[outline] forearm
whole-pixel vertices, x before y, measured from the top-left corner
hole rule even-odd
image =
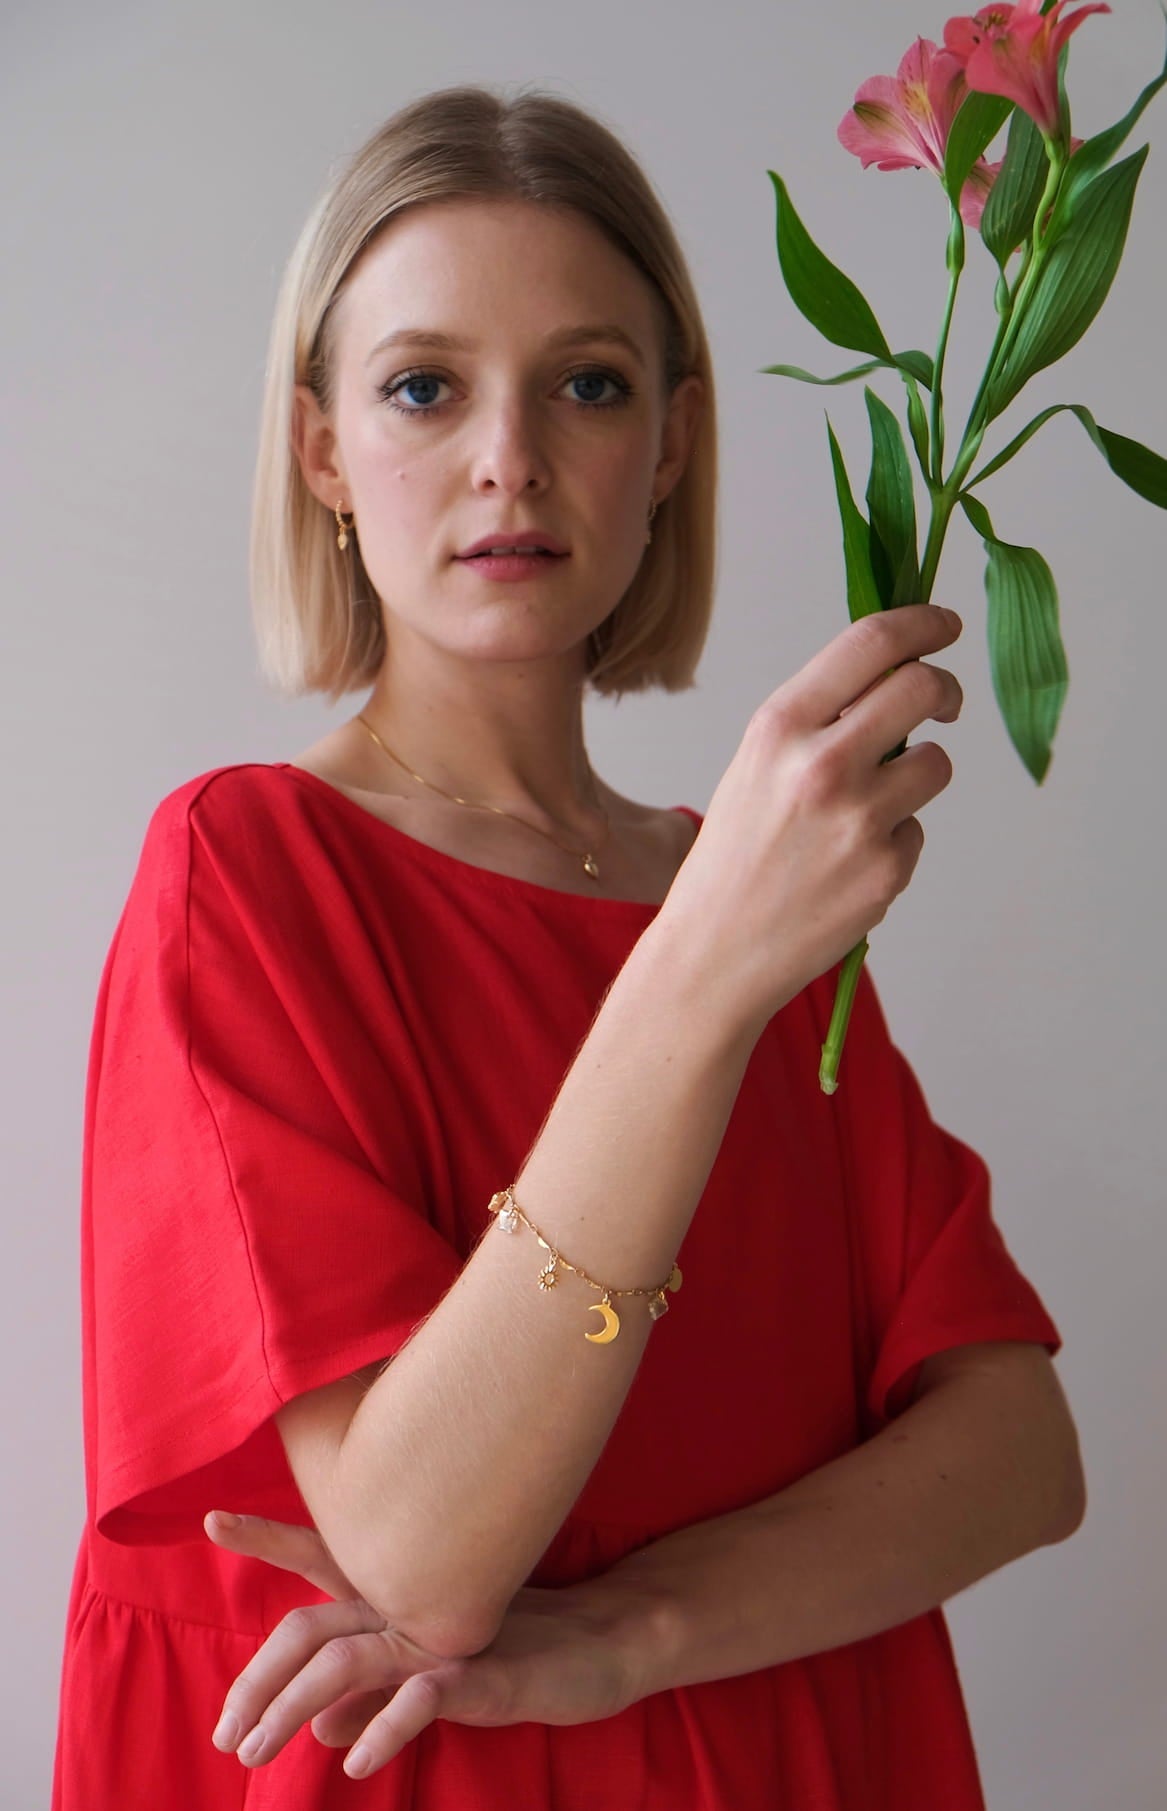
[[[1077,1522],[1066,1511],[1068,1466],[1062,1432],[1037,1402],[1023,1403],[984,1378],[967,1377],[942,1384],[916,1402],[876,1437],[759,1503],[674,1533],[632,1555],[594,1583],[599,1598],[608,1592],[644,1694],[709,1679],[733,1676],[868,1638],[926,1612],[1017,1557],[1069,1534]]]
[[[341,1440],[315,1469],[329,1484],[310,1507],[331,1549],[362,1592],[426,1646],[454,1652],[484,1643],[571,1507],[603,1447],[642,1357],[653,1324],[644,1297],[618,1302],[620,1334],[606,1346],[587,1343],[597,1293],[568,1272],[546,1293],[537,1286],[546,1255],[526,1227],[511,1236],[490,1228],[443,1301],[361,1399]],[[595,1018],[514,1187],[517,1202],[568,1260],[616,1287],[648,1287],[667,1277],[709,1175],[756,1035],[725,1017],[705,980],[686,965],[682,948],[651,932],[637,945]],[[482,1060],[506,1062],[508,1053],[484,1051]]]

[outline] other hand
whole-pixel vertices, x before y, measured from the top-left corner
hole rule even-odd
[[[248,1516],[229,1528],[212,1513],[203,1524],[216,1545],[294,1571],[337,1601],[302,1607],[285,1617],[229,1689],[213,1740],[222,1751],[237,1752],[244,1765],[261,1765],[274,1758],[306,1721],[325,1746],[353,1747],[344,1764],[351,1777],[364,1777],[382,1767],[436,1718],[482,1727],[529,1721],[551,1724],[576,1724],[612,1716],[644,1695],[628,1598],[601,1580],[555,1590],[525,1587],[516,1594],[495,1640],[477,1655],[452,1660],[429,1654],[392,1625],[358,1594],[332,1558],[316,1530]]]

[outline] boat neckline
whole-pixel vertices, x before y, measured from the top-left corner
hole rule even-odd
[[[461,870],[464,874],[480,877],[507,890],[576,902],[591,909],[656,914],[664,901],[643,901],[570,891],[484,867],[422,841],[364,807],[346,793],[318,775],[289,761],[276,761],[266,764],[271,768],[290,774],[316,792],[335,802],[342,813],[355,814],[379,833],[383,833],[420,865],[447,870]],[[670,807],[694,819],[699,829],[703,819],[691,806]]]

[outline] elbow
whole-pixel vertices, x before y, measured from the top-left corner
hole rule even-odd
[[[395,1555],[365,1551],[351,1557],[344,1570],[360,1594],[393,1627],[427,1653],[444,1660],[471,1657],[489,1647],[497,1635],[505,1615],[506,1604],[482,1602],[476,1592],[446,1577],[429,1576],[433,1582],[426,1584],[427,1568],[402,1566],[400,1549]]]
[[[1084,1524],[1087,1508],[1087,1485],[1077,1437],[1075,1430],[1068,1445],[1057,1475],[1057,1507],[1046,1544],[1056,1544],[1071,1537]]]

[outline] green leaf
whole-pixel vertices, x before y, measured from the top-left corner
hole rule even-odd
[[[908,417],[909,429],[922,471],[927,478],[930,465],[930,433],[928,419],[917,388],[910,379],[904,379],[908,395]]]
[[[864,388],[872,440],[872,459],[866,495],[872,532],[886,556],[891,595],[884,595],[884,607],[898,607],[915,599],[919,592],[916,513],[912,474],[904,440],[897,417],[869,386]]]
[[[1067,411],[1075,415],[1116,475],[1143,498],[1162,508],[1167,508],[1167,459],[1137,441],[1100,426],[1084,405],[1058,404],[1047,408],[1036,417],[997,455],[969,481],[966,488],[970,488],[1001,469],[1044,424],[1056,414]]]
[[[910,351],[893,355],[889,360],[874,359],[831,377],[819,377],[800,367],[781,364],[760,368],[760,374],[776,374],[819,386],[837,386],[867,375],[878,369],[893,368],[903,371],[914,377],[927,388],[931,387],[933,366],[931,358],[923,352]]]
[[[870,527],[854,501],[841,452],[828,416],[827,425],[839,512],[842,521],[848,609],[852,621],[879,611],[882,605],[871,562]]]
[[[960,500],[965,513],[976,532],[986,541],[996,539],[987,510],[978,500],[962,493]]]
[[[1157,77],[1145,86],[1126,115],[1114,125],[1084,142],[1070,158],[1059,192],[1054,224],[1059,225],[1064,217],[1070,213],[1079,195],[1108,163],[1127,138],[1149,103],[1167,82],[1167,55],[1162,70]]]
[[[987,420],[999,415],[1034,373],[1058,360],[1081,338],[1101,308],[1116,273],[1124,247],[1136,186],[1149,148],[1145,147],[1098,177],[1085,190],[1063,233],[1053,242],[1027,303],[1004,368],[990,384],[986,398]]]
[[[934,362],[931,356],[921,351],[912,350],[893,355],[892,363],[899,370],[915,378],[926,388],[931,390],[934,382]]]
[[[1167,508],[1167,459],[1133,439],[1096,425],[1096,444],[1115,474],[1139,495],[1161,508]],[[1081,420],[1089,413],[1079,406],[1072,406]]]
[[[969,91],[956,115],[947,142],[943,182],[953,206],[959,209],[961,192],[975,163],[998,133],[1013,109],[1014,103],[999,96]]]
[[[994,534],[987,512],[979,502],[962,496],[961,501],[971,523],[984,540],[988,559],[985,576],[990,664],[994,690],[1009,736],[1035,782],[1041,784],[1048,770],[1053,741],[1068,685],[1068,669],[1059,627],[1057,590],[1050,568],[1037,550],[1001,542]]]
[[[868,354],[890,365],[894,357],[869,304],[852,281],[825,256],[809,235],[793,207],[782,179],[772,169],[769,173],[775,188],[777,209],[776,230],[778,256],[782,273],[792,300],[807,320],[832,343]]]
[[[1049,161],[1041,134],[1028,114],[1017,107],[1011,119],[1004,163],[988,196],[981,222],[982,239],[993,256],[1003,268],[1009,256],[1030,236],[1049,172]]]

